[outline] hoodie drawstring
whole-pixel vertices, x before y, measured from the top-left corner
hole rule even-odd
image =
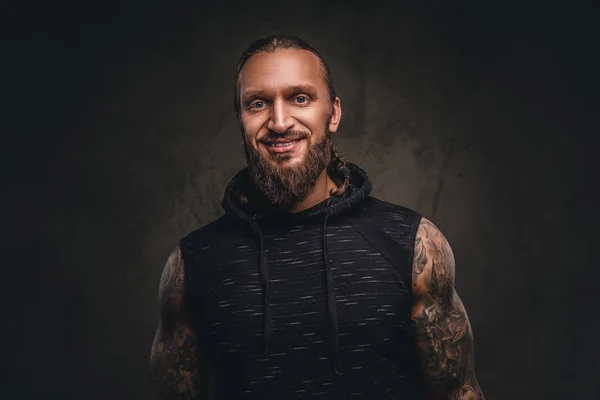
[[[338,367],[339,333],[338,317],[337,313],[336,298],[334,288],[334,281],[333,272],[330,266],[327,255],[328,251],[327,246],[327,234],[326,234],[328,215],[325,213],[323,232],[323,243],[324,259],[326,271],[327,300],[330,332],[330,349],[332,366],[336,374],[339,374]]]
[[[330,357],[333,369],[336,374],[339,374],[338,367],[339,339],[339,328],[333,272],[328,259],[327,228],[328,214],[325,213],[323,229],[323,248],[326,276],[327,303],[330,335]],[[263,324],[264,354],[268,354],[268,347],[272,338],[271,319],[268,262],[265,250],[263,234],[259,224],[253,219],[250,223],[250,227],[260,242],[260,273],[261,285],[263,292],[264,326]]]
[[[259,237],[260,243],[260,272],[261,284],[263,292],[263,297],[264,305],[263,303],[264,315],[263,328],[264,350],[265,355],[268,354],[268,346],[272,337],[271,324],[270,300],[268,263],[264,245],[264,239],[261,228],[257,223],[252,221],[250,222],[250,226],[254,233]]]

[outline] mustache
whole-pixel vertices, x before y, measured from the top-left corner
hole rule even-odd
[[[309,136],[306,132],[297,130],[288,130],[282,133],[278,133],[274,131],[269,130],[260,140],[260,142],[263,142],[271,140],[280,139],[298,140],[306,138]]]

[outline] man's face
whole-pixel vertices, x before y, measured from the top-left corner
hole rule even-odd
[[[244,66],[240,74],[240,121],[249,169],[254,182],[274,204],[289,205],[294,202],[304,200],[313,188],[318,178],[331,161],[331,143],[329,135],[337,131],[341,115],[341,107],[338,97],[332,105],[329,96],[329,90],[321,74],[321,65],[316,55],[307,50],[286,49],[273,52],[260,52],[251,57]]]

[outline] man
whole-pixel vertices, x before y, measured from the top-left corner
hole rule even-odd
[[[227,215],[183,238],[169,256],[160,282],[161,315],[151,354],[152,388],[156,399],[286,399],[317,396],[330,399],[361,398],[374,399],[484,399],[474,373],[472,335],[466,312],[454,288],[454,260],[452,250],[441,232],[429,221],[414,211],[369,197],[371,185],[364,170],[342,159],[332,146],[331,137],[338,129],[342,114],[340,99],[336,96],[328,66],[316,50],[297,37],[275,36],[254,42],[242,56],[236,73],[234,107],[240,124],[248,166],[234,177],[226,190],[222,204]]]

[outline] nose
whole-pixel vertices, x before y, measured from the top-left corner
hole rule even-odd
[[[292,128],[294,124],[294,120],[291,114],[289,105],[284,101],[277,100],[273,104],[269,118],[267,126],[268,129],[277,133],[281,134]]]

